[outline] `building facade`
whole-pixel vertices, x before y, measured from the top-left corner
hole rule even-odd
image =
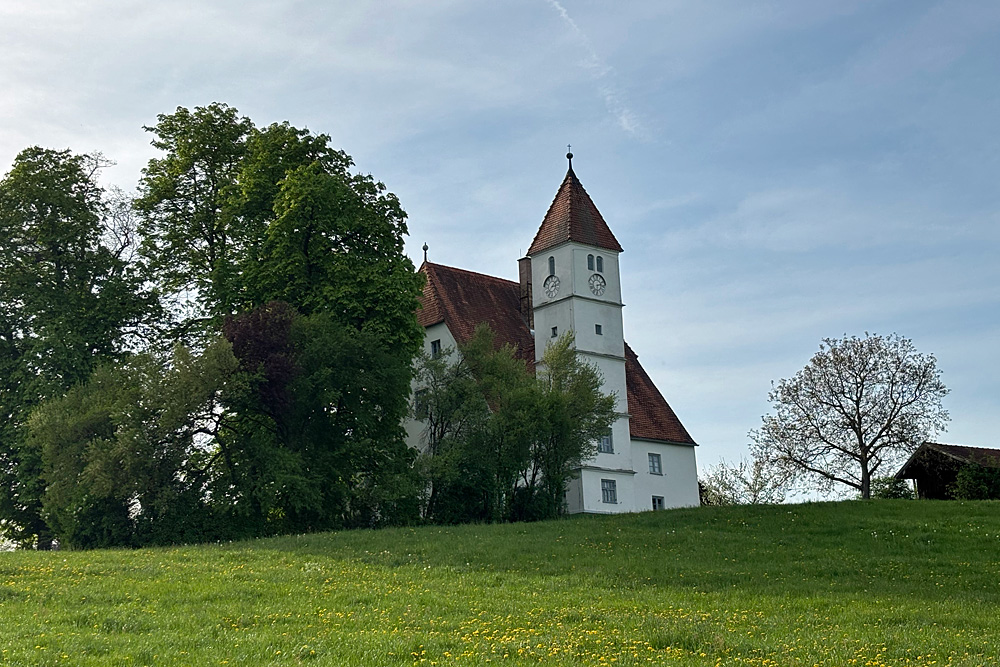
[[[466,342],[480,322],[489,324],[499,343],[511,343],[532,369],[541,359],[547,344],[564,333],[573,331],[577,353],[589,364],[599,369],[604,379],[603,391],[616,395],[618,418],[597,445],[597,454],[582,466],[566,491],[567,510],[572,513],[618,513],[698,505],[699,501],[694,441],[639,363],[638,358],[624,340],[620,245],[575,174],[571,165],[528,251],[518,263],[518,283],[425,261],[419,270],[427,277],[418,317],[426,332],[425,350],[428,354]],[[410,445],[421,449],[426,441],[421,421],[413,420],[406,425]]]

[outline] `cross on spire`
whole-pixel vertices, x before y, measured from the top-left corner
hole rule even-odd
[[[572,170],[572,161],[573,155],[571,151],[571,144],[567,144],[567,147],[568,151],[566,155],[567,158],[569,162],[569,169]]]

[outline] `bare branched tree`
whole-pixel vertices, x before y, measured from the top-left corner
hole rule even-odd
[[[782,503],[795,481],[795,473],[783,465],[776,465],[774,461],[758,457],[754,457],[748,460],[742,457],[738,463],[731,464],[724,460],[713,466],[708,467],[699,481],[703,505],[774,504]]]
[[[780,380],[768,395],[774,413],[764,416],[761,428],[750,432],[752,454],[814,480],[818,489],[827,492],[841,484],[859,492],[862,498],[870,498],[872,477],[889,472],[933,434],[943,430],[949,417],[941,404],[948,391],[941,379],[935,356],[919,354],[911,341],[896,334],[882,336],[866,333],[863,339],[855,336],[825,340],[808,364],[792,378]]]

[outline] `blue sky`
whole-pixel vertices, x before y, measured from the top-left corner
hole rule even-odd
[[[936,357],[951,393],[946,402],[953,421],[941,441],[982,446],[1000,445],[1000,2],[667,0],[623,3],[570,0],[321,2],[317,0],[4,1],[0,7],[0,172],[28,145],[102,152],[119,163],[105,173],[105,181],[130,189],[153,152],[143,127],[176,107],[226,101],[260,125],[283,120],[324,133],[399,196],[409,215],[408,253],[418,264],[425,240],[433,261],[515,279],[517,258],[526,250],[565,172],[566,144],[573,143],[575,170],[625,249],[622,258],[626,337],[696,440],[701,465],[739,457],[766,407],[770,382],[799,371],[826,336],[899,332]]]

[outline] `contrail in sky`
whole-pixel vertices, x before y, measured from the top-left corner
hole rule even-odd
[[[598,89],[609,111],[617,120],[620,127],[628,133],[642,139],[648,139],[648,133],[639,118],[628,106],[625,101],[612,82],[605,80],[613,73],[613,69],[602,60],[593,47],[588,37],[568,13],[559,0],[546,0],[559,14],[562,19],[571,29],[587,52],[587,58],[583,63],[583,67],[591,73],[594,79],[600,83]]]

